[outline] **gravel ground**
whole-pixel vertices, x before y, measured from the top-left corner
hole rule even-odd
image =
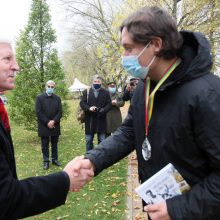
[[[130,154],[128,158],[128,181],[127,200],[127,220],[146,220],[148,219],[146,215],[142,211],[142,203],[140,197],[135,193],[134,189],[139,185],[138,180],[138,173],[137,164],[136,153],[134,152]]]
[[[127,220],[146,220],[148,219],[146,215],[142,211],[142,203],[140,197],[135,193],[134,189],[139,185],[138,180],[137,161],[135,152],[134,152],[130,154],[128,158],[128,181],[127,200]],[[128,108],[130,103],[128,102],[126,102],[124,107],[121,108],[121,110],[123,118],[125,118],[127,114]]]

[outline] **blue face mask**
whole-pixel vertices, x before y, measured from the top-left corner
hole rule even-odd
[[[94,89],[96,89],[96,90],[101,88],[101,84],[93,84]]]
[[[151,61],[147,67],[142,67],[140,64],[138,59],[146,48],[149,46],[150,42],[149,42],[141,52],[139,55],[125,56],[122,57],[122,65],[125,70],[134,77],[136,78],[145,79],[147,76],[149,72],[149,68],[154,61],[155,57],[155,56],[153,57]]]
[[[108,87],[108,91],[112,94],[116,93],[116,87]]]
[[[46,91],[48,95],[50,95],[54,93],[54,88],[47,88]]]

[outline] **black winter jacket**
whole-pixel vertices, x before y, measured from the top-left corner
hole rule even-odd
[[[27,178],[19,181],[17,178],[15,162],[14,154],[14,150],[12,142],[10,135],[4,128],[0,121],[0,220],[14,220],[23,218],[41,213],[48,210],[52,209],[65,203],[66,198],[69,188],[69,179],[68,175],[64,172],[60,172],[52,174],[46,176],[42,176]]]
[[[36,97],[36,111],[38,122],[38,135],[41,136],[59,136],[60,134],[60,120],[62,116],[62,106],[60,97],[54,94],[50,96],[48,96],[46,92],[45,92]],[[50,120],[54,120],[55,122],[55,128],[50,129],[47,125]]]
[[[106,133],[107,125],[106,118],[106,114],[111,108],[111,99],[108,91],[103,88],[99,89],[99,93],[97,99],[95,96],[92,88],[90,88],[89,90],[88,99],[87,96],[87,90],[83,90],[83,95],[81,99],[80,104],[81,108],[85,111],[85,134],[98,133]],[[97,106],[97,110],[98,111],[94,112],[89,111],[89,108],[93,106]]]
[[[144,160],[142,154],[142,146],[145,136],[145,114],[144,83],[140,81],[134,94],[132,102],[127,117],[123,123],[112,136],[103,141],[98,147],[91,151],[87,152],[86,157],[90,159],[94,164],[96,168],[96,174],[120,160],[136,149],[138,161],[139,175],[140,181],[143,182],[169,163],[172,163],[182,175],[192,188],[184,194],[167,200],[167,208],[172,220],[215,220],[220,219],[220,120],[220,79],[210,72],[212,61],[210,53],[210,45],[203,35],[199,33],[186,32],[182,32],[184,43],[180,56],[183,59],[181,63],[164,83],[156,93],[154,103],[153,113],[149,126],[149,133],[148,137],[152,148],[152,155],[149,161]]]

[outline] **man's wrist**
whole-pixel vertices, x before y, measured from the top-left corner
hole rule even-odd
[[[88,159],[87,157],[85,155],[84,159],[87,159],[89,160],[92,166],[93,171],[95,172],[96,168],[94,164],[89,157]]]

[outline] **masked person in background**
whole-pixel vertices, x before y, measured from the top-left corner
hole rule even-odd
[[[135,90],[139,81],[139,79],[137,78],[131,77],[133,78],[130,78],[126,84],[126,85],[123,92],[122,100],[125,101],[130,101],[130,103],[133,96]]]
[[[106,113],[110,110],[111,106],[111,101],[110,96],[108,91],[101,87],[102,83],[102,78],[98,75],[94,75],[92,78],[92,85],[88,92],[90,93],[88,94],[87,95],[87,90],[84,90],[83,93],[80,103],[81,108],[85,111],[85,129],[86,147],[86,151],[92,150],[94,146],[93,143],[94,135],[97,134],[98,142],[99,143],[100,143],[105,139],[106,135],[106,126],[107,128],[106,119]]]
[[[124,101],[122,100],[121,93],[120,95],[117,91],[116,83],[114,82],[109,82],[108,85],[108,90],[110,95],[112,107],[111,107],[110,111],[107,112],[107,136],[109,136],[121,125],[122,121],[122,117],[120,109],[120,107],[123,107],[124,105]]]
[[[55,81],[49,80],[46,84],[45,88],[46,90],[45,92],[38,96],[37,95],[36,102],[36,111],[38,122],[38,135],[40,136],[41,140],[41,145],[43,157],[43,167],[44,169],[48,169],[50,160],[49,153],[49,144],[51,141],[51,152],[52,164],[59,166],[61,165],[58,159],[58,143],[60,132],[60,120],[62,116],[62,108],[61,101],[60,97],[54,94],[55,85]]]

